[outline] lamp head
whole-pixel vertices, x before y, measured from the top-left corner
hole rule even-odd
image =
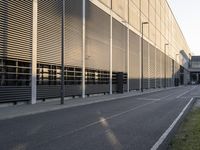
[[[149,24],[149,22],[142,22],[142,24]]]

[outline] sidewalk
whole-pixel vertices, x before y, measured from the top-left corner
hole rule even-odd
[[[4,107],[0,108],[0,120],[9,119],[17,117],[35,114],[51,111],[63,109],[68,108],[85,105],[101,102],[113,100],[122,98],[134,96],[141,95],[145,94],[174,88],[175,87],[169,87],[171,88],[151,89],[146,90],[142,93],[139,91],[132,91],[128,93],[118,94],[109,95],[95,96],[90,97],[83,99],[84,98],[69,99],[65,100],[65,101],[64,105],[60,105],[60,103],[59,99],[56,99],[52,101],[40,102],[36,104],[32,105],[20,105]]]

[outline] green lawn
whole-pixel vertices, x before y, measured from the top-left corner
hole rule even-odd
[[[193,109],[189,114],[181,125],[177,133],[170,144],[170,150],[200,150],[200,108],[193,108]]]

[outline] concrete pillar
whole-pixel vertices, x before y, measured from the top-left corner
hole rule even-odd
[[[85,23],[86,19],[86,13],[85,15],[86,11],[85,13],[86,2],[87,1],[83,0],[83,5],[82,9],[83,13],[82,11],[83,18],[82,18],[83,20],[82,21],[83,25],[82,23],[83,29],[82,28],[83,32],[82,39],[83,40],[82,42],[83,46],[82,51],[82,98],[85,98],[85,37],[86,39],[85,34],[85,27],[86,29],[85,25],[86,27]]]
[[[109,67],[110,71],[110,82],[109,80],[110,88],[110,92],[108,93],[112,94],[112,66],[113,68],[112,61],[112,9],[110,12],[110,69]],[[111,5],[112,7],[112,4]]]
[[[32,65],[31,69],[32,67],[31,74],[32,72],[31,81],[31,104],[35,104],[36,103],[37,95],[37,24],[38,8],[38,2],[37,0],[33,0],[33,16],[32,33]]]
[[[130,50],[129,43],[129,24],[127,24],[127,92],[131,91],[130,90],[130,82],[129,84],[130,78],[130,73],[129,69],[130,71],[130,67],[129,64],[130,66],[129,61],[129,56],[130,58],[129,54]]]

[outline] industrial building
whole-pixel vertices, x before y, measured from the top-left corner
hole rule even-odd
[[[178,24],[166,0],[65,0],[65,9],[63,7],[63,0],[26,0],[20,1],[4,0],[0,2],[0,103],[7,102],[30,101],[33,105],[38,100],[42,100],[60,97],[62,34],[64,34],[64,71],[65,96],[82,96],[99,93],[105,93],[128,92],[132,90],[136,90],[167,87],[183,84],[188,84],[190,75],[188,68],[189,61],[191,57],[190,50]],[[63,33],[62,31],[63,11],[65,17],[64,21],[65,27]]]
[[[190,76],[191,84],[200,84],[200,56],[192,56],[190,63],[189,72],[190,70]]]

